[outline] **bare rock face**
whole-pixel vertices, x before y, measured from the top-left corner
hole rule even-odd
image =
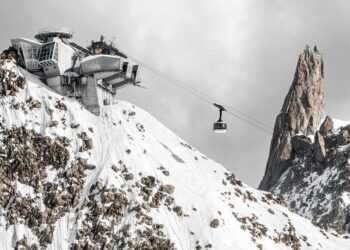
[[[321,125],[320,130],[319,130],[322,135],[327,135],[327,133],[332,131],[334,123],[333,125],[333,123],[332,119],[328,116],[326,116],[326,117],[322,124]]]
[[[346,145],[348,141],[350,136],[349,137],[349,133],[346,129],[344,130],[343,130],[338,134],[337,139],[337,144],[341,146]]]
[[[312,149],[311,139],[304,135],[297,135],[299,136],[294,136],[291,141],[292,145],[292,147],[298,155],[303,155],[309,153]]]
[[[285,100],[281,112],[277,117],[268,160],[265,175],[259,187],[261,189],[268,190],[285,202],[288,206],[299,214],[311,220],[317,224],[333,228],[339,231],[350,233],[350,203],[347,195],[350,189],[350,124],[340,128],[335,128],[332,119],[328,116],[321,122],[324,115],[324,96],[322,88],[323,64],[321,53],[315,48],[311,53],[308,48],[300,55],[293,83]]]
[[[324,118],[324,93],[322,87],[322,80],[324,76],[324,71],[322,55],[315,46],[312,52],[307,45],[305,50],[299,57],[296,70],[292,84],[286,97],[280,113],[276,119],[267,165],[263,179],[259,185],[259,189],[268,190],[276,183],[279,178],[288,167],[293,150],[292,145],[292,137],[299,134],[310,135],[314,133],[318,127],[322,118]]]
[[[315,157],[317,161],[321,162],[325,159],[326,155],[325,142],[323,136],[317,131],[315,135],[314,151]]]
[[[21,76],[20,76],[13,70],[5,70],[3,65],[7,62],[9,62],[13,61],[12,59],[8,59],[4,60],[0,59],[0,97],[9,96],[16,96],[16,94],[21,90],[19,89],[23,89],[26,83],[25,79]]]
[[[299,149],[293,146],[293,154],[285,174],[280,177],[278,182],[269,190],[280,198],[290,207],[299,214],[313,221],[318,224],[323,225],[348,233],[350,232],[350,204],[348,200],[347,195],[350,189],[350,168],[349,164],[350,156],[349,124],[347,126],[330,130],[323,135],[318,130],[315,134],[311,150],[305,151],[302,155]],[[332,124],[332,119],[326,118],[324,123]],[[300,136],[294,136],[291,141],[297,140],[295,138]]]

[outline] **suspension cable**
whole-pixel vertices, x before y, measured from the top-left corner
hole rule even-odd
[[[136,62],[142,66],[149,71],[167,80],[167,81],[188,92],[205,102],[209,104],[213,105],[214,102],[221,104],[232,111],[228,110],[227,111],[228,114],[249,124],[254,127],[270,135],[272,134],[272,127],[252,117],[237,109],[230,106],[215,98],[210,96],[202,91],[195,88],[184,82],[179,80],[172,76],[159,70],[152,66],[142,61],[131,55],[127,54],[128,57]],[[234,112],[239,113],[235,114]],[[245,118],[241,117],[244,116]]]

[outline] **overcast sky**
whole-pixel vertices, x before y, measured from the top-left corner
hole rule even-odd
[[[74,30],[74,40],[83,45],[103,34],[109,39],[115,38],[116,43],[120,49],[214,97],[272,126],[292,81],[298,56],[308,43],[311,47],[316,43],[324,55],[325,65],[325,80],[326,110],[328,114],[339,119],[350,120],[350,85],[348,80],[350,72],[350,1],[297,0],[292,1],[268,0],[243,1],[175,0],[124,1],[112,0],[97,1],[79,0],[41,0],[25,1],[1,0],[0,17],[1,28],[0,45],[3,50],[9,46],[10,38],[21,37],[32,38],[40,27],[65,26]],[[141,77],[148,90],[131,87],[121,90],[118,94],[120,98],[131,102],[145,109],[185,140],[208,156],[222,164],[251,186],[257,187],[264,173],[271,137],[257,129],[241,121],[224,114],[224,119],[228,122],[229,130],[227,134],[221,135],[212,133],[212,124],[218,117],[217,111],[214,107],[171,85],[161,78],[141,68]]]

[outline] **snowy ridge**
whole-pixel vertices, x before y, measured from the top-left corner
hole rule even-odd
[[[2,127],[1,139],[16,138],[11,129],[24,126],[25,130],[35,130],[34,137],[46,136],[52,138],[52,143],[47,142],[48,150],[58,150],[68,157],[64,167],[49,159],[44,173],[39,177],[32,174],[24,177],[17,173],[13,180],[6,184],[0,183],[0,190],[9,190],[7,200],[0,204],[0,249],[10,249],[20,246],[42,247],[49,249],[80,249],[86,245],[98,250],[102,246],[108,249],[144,249],[151,246],[155,249],[323,249],[350,249],[350,241],[343,235],[314,226],[310,221],[290,211],[277,199],[268,193],[253,189],[238,180],[227,169],[200,153],[161,124],[147,112],[125,101],[115,101],[114,105],[104,107],[99,118],[86,110],[77,101],[65,98],[53,92],[42,83],[24,70],[19,71],[12,61],[4,64],[17,75],[24,75],[27,84],[15,96],[2,96],[0,110]],[[37,215],[39,225],[18,208],[18,200],[26,203]],[[7,145],[0,139],[0,146],[6,152]],[[34,145],[39,139],[29,142],[24,139],[24,144]],[[11,166],[11,159],[5,154],[3,158]],[[39,178],[38,184],[30,182],[30,178]],[[12,212],[18,216],[14,219],[10,216]]]

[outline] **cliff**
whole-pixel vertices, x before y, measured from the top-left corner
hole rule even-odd
[[[322,83],[324,72],[323,60],[322,55],[315,46],[311,52],[307,46],[299,57],[293,81],[288,93],[284,101],[281,111],[277,116],[274,128],[267,165],[264,176],[259,186],[259,189],[268,190],[276,183],[281,175],[286,171],[289,166],[292,154],[292,138],[296,135],[302,134],[306,136],[313,135],[319,126],[321,121],[324,117],[324,108],[325,104]]]

